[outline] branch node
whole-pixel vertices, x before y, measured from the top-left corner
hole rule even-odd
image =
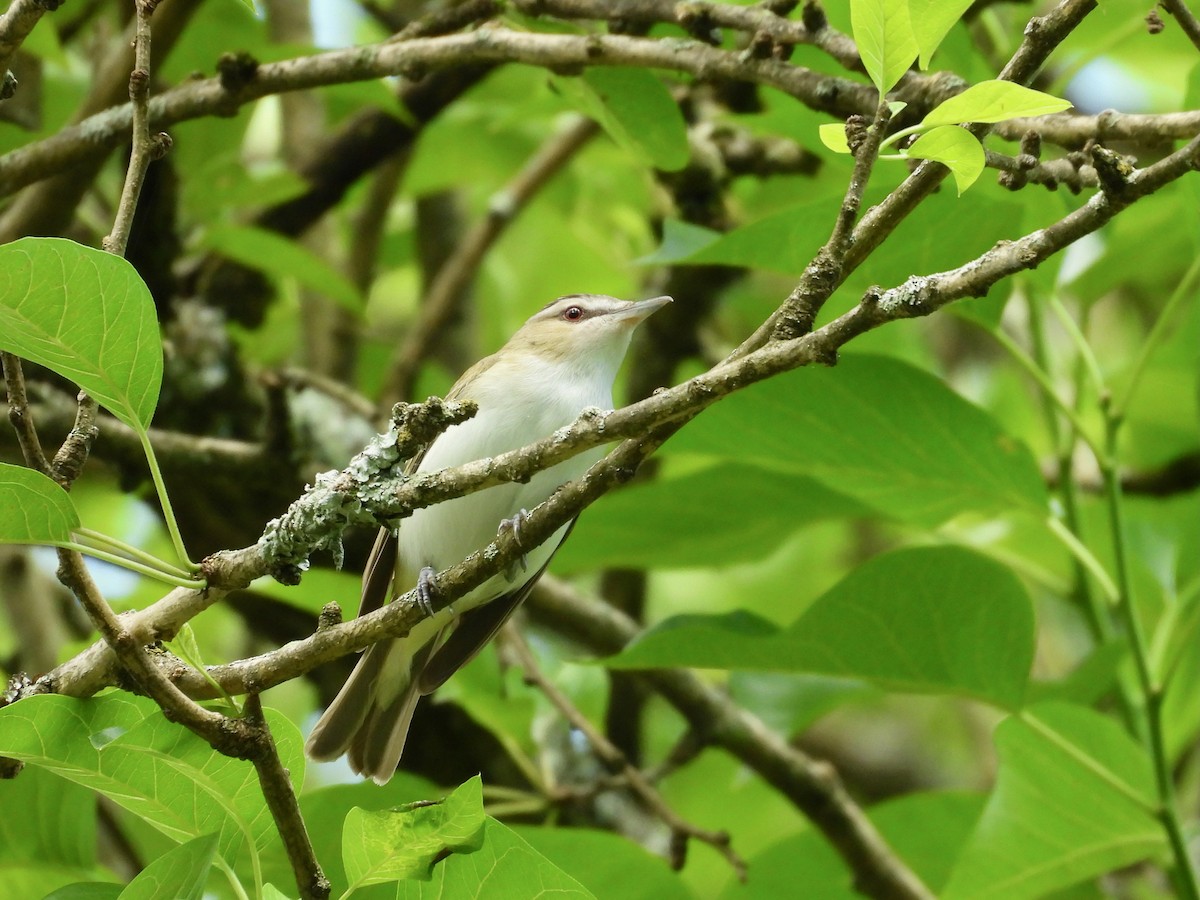
[[[1094,144],[1089,147],[1092,162],[1100,181],[1101,188],[1107,196],[1121,196],[1129,186],[1129,180],[1136,170],[1129,159],[1098,144]]]
[[[317,628],[317,633],[335,626],[340,625],[343,621],[343,612],[340,606],[337,602],[329,602],[322,607],[318,617]]]
[[[236,93],[249,84],[257,77],[258,61],[249,53],[243,51],[235,53],[225,53],[220,56],[216,65],[216,69],[221,86],[227,93]]]
[[[799,4],[799,0],[764,0],[763,4],[763,8],[781,18],[786,18],[792,13]]]
[[[19,83],[17,78],[11,70],[5,70],[3,78],[0,82],[0,101],[9,99],[15,95]]]
[[[719,46],[722,41],[721,31],[713,20],[711,13],[705,4],[688,2],[683,2],[676,5],[675,11],[677,23],[694,38],[712,46]]]
[[[149,141],[148,148],[149,156],[151,161],[157,161],[162,159],[172,148],[173,144],[173,140],[169,134],[165,132],[160,132],[151,136]]]
[[[801,21],[807,31],[811,34],[816,34],[828,27],[827,19],[824,9],[817,0],[805,0],[801,14]]]

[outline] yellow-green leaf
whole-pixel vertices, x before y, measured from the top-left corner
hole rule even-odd
[[[908,0],[851,0],[851,18],[853,35],[865,68],[882,96],[894,87],[919,53],[910,18]]]
[[[908,157],[938,161],[948,167],[953,175],[960,195],[977,180],[985,165],[985,153],[979,141],[967,130],[956,125],[938,127],[922,135],[907,151]]]
[[[1019,117],[1037,116],[1066,110],[1072,105],[1069,101],[1007,81],[991,80],[973,85],[961,93],[946,100],[927,115],[922,124],[928,128],[941,125],[954,125],[968,122],[993,123]]]

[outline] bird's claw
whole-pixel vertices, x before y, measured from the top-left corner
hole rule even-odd
[[[522,547],[521,526],[529,516],[527,509],[521,508],[513,517],[501,520],[497,534],[502,535],[511,530],[518,547]],[[517,564],[523,572],[527,571],[527,561],[526,556],[523,552],[518,559],[507,568],[506,577],[510,581],[515,579]]]
[[[436,572],[432,567],[424,566],[419,573],[416,588],[418,607],[429,617],[434,616],[433,602],[437,589],[435,580]]]

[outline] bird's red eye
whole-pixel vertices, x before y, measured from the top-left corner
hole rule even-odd
[[[569,321],[577,321],[583,317],[583,310],[577,306],[571,306],[566,309],[563,314],[563,318]]]

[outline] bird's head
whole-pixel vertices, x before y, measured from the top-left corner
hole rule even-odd
[[[556,363],[596,370],[614,377],[624,356],[635,328],[649,316],[673,300],[664,296],[638,302],[625,301],[604,295],[576,294],[558,298],[530,317],[509,342],[508,349],[531,353],[548,363]]]

